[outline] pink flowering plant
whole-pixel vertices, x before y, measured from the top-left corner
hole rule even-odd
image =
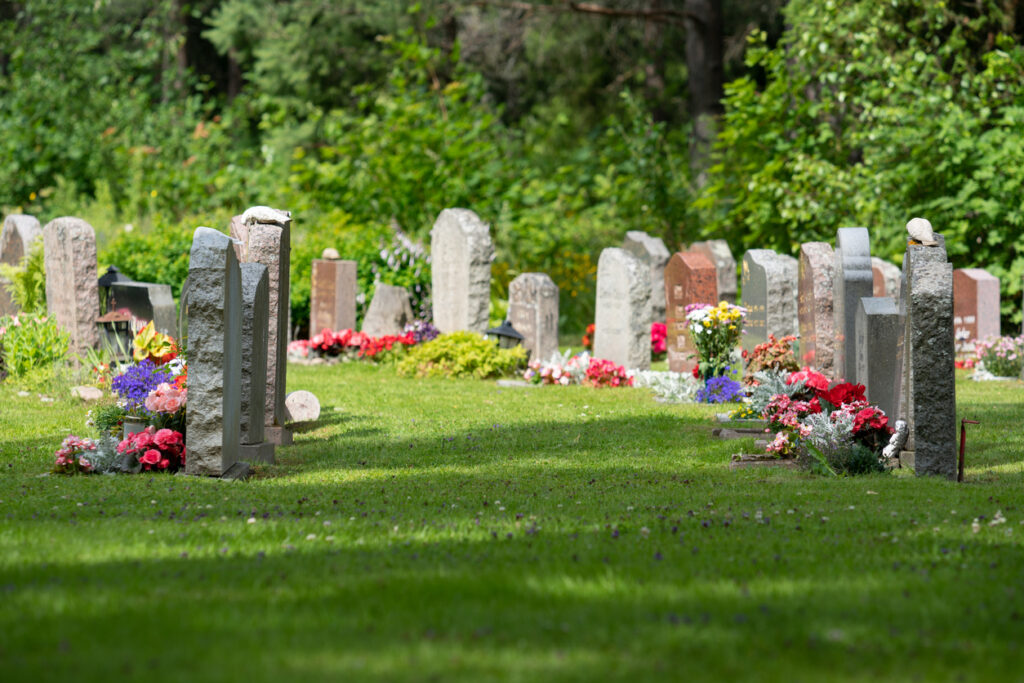
[[[590,358],[589,354],[585,351],[573,356],[570,351],[562,354],[556,352],[548,361],[544,362],[536,360],[529,362],[523,377],[526,381],[536,384],[547,384],[564,386],[582,384],[586,378],[586,372],[589,366]]]
[[[661,322],[653,322],[651,326],[651,348],[652,360],[663,360],[667,354],[667,328],[665,323]]]
[[[984,369],[996,377],[1003,377],[1016,378],[1020,376],[1024,360],[1024,335],[1016,337],[1004,336],[975,341],[975,356],[979,365],[983,365]]]
[[[616,364],[610,360],[591,358],[586,371],[586,383],[596,387],[633,387],[633,378],[629,376],[624,367]]]
[[[90,460],[91,454],[96,451],[96,443],[90,439],[84,439],[74,435],[69,435],[62,443],[60,448],[55,452],[55,461],[52,472],[58,474],[66,474],[89,473],[93,472],[93,464]]]
[[[167,428],[183,432],[185,428],[185,415],[187,399],[187,387],[174,383],[163,382],[150,391],[144,402],[145,408],[150,414],[150,422],[160,428]]]
[[[151,425],[144,430],[127,436],[117,447],[117,452],[126,458],[126,469],[133,471],[161,471],[174,472],[184,466],[186,457],[184,438],[180,432],[169,429],[158,429]]]

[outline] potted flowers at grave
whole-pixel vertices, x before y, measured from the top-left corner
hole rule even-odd
[[[740,400],[743,395],[740,384],[729,376],[732,368],[739,365],[736,351],[742,332],[743,320],[746,312],[744,308],[723,301],[716,305],[698,303],[689,305],[685,308],[688,328],[693,344],[697,351],[697,364],[694,369],[694,377],[704,380],[705,386],[698,394],[697,401],[713,403]]]

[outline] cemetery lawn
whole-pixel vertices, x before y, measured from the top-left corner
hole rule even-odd
[[[752,448],[752,441],[711,440],[713,407],[659,405],[646,390],[599,390],[583,387],[499,388],[492,382],[401,379],[388,368],[349,365],[289,368],[289,389],[313,390],[325,406],[321,419],[246,483],[158,475],[41,477],[69,430],[84,436],[85,406],[66,399],[47,405],[0,384],[0,680],[9,681],[347,681],[616,680],[959,681],[1020,679],[1024,636],[1024,385],[970,382],[958,371],[959,414],[982,422],[969,429],[966,484],[893,475],[828,480],[789,470],[728,471],[729,454]]]

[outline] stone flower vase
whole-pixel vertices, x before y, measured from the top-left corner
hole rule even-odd
[[[128,436],[145,430],[148,425],[148,421],[144,418],[129,415],[124,417],[122,422],[123,428],[122,440],[128,437]],[[125,454],[120,465],[121,470],[128,473],[137,473],[141,471],[141,465],[133,454]]]

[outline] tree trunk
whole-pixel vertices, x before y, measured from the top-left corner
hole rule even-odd
[[[722,112],[723,82],[723,36],[721,0],[685,0],[686,23],[686,58],[689,81],[690,111],[694,129],[690,147],[690,164],[697,186],[703,186],[706,182],[706,168],[717,129],[717,121]]]

